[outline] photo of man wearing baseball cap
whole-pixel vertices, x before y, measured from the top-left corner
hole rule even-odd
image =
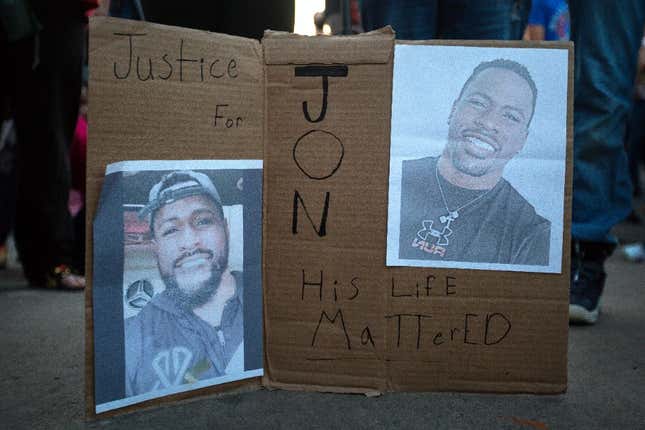
[[[123,372],[122,396],[134,402],[256,375],[261,359],[255,369],[249,369],[244,324],[261,325],[261,266],[257,264],[250,266],[244,251],[250,247],[261,255],[261,218],[252,223],[254,231],[245,224],[253,215],[261,217],[261,180],[245,183],[250,171],[259,179],[262,170],[184,168],[191,166],[188,162],[175,163],[176,170],[137,170],[142,162],[122,162],[118,188],[123,197],[122,203],[124,243],[123,247],[122,314],[124,367]],[[258,309],[249,310],[245,302],[247,283],[249,288],[259,294]],[[149,285],[143,300],[131,301],[131,285]],[[257,201],[254,208],[245,207],[250,197]],[[261,345],[261,335],[253,340]],[[262,346],[254,346],[251,351],[258,351]],[[95,267],[106,264],[95,261]]]
[[[206,174],[187,170],[168,173],[151,189],[148,203],[140,213],[140,217],[148,217],[154,253],[165,290],[154,297],[148,305],[134,317],[126,320],[126,395],[134,395],[171,386],[224,375],[228,365],[235,354],[243,353],[243,325],[242,304],[243,278],[242,273],[228,269],[229,231],[218,192]],[[158,372],[167,360],[177,367],[168,372]]]

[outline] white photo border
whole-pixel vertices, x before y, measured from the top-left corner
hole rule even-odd
[[[399,266],[549,273],[561,273],[564,226],[564,209],[567,139],[569,50],[565,48],[496,47],[437,45],[396,44],[395,49],[392,106],[386,266]],[[504,177],[535,207],[537,212],[551,222],[549,264],[544,266],[530,265],[408,259],[399,259],[399,243],[402,161],[439,155],[445,143],[451,106],[473,69],[480,63],[500,58],[510,59],[526,66],[539,89],[535,112],[525,147],[505,168]]]

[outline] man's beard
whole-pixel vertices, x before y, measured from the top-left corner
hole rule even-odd
[[[466,156],[462,157],[457,152],[457,150],[454,146],[450,148],[450,154],[453,166],[460,172],[473,177],[480,177],[485,175],[490,170],[490,166],[485,164],[481,162],[479,163],[476,161],[470,160],[470,163],[466,158]]]
[[[217,258],[211,265],[211,275],[197,287],[191,288],[190,291],[186,291],[179,286],[176,276],[173,274],[163,274],[162,277],[166,287],[166,291],[170,299],[186,310],[191,310],[208,302],[214,296],[218,289],[222,280],[222,276],[227,267],[228,261],[228,252],[226,252]],[[211,251],[200,251],[198,252],[209,252]]]
[[[457,131],[449,130],[448,137],[447,150],[453,167],[458,171],[469,176],[476,177],[481,177],[487,174],[490,170],[493,164],[493,160],[489,159],[480,159],[472,155],[469,155],[463,147],[463,137],[459,135]]]

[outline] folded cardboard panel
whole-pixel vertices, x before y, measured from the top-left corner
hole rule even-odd
[[[394,36],[388,30],[346,38],[312,38],[268,32],[262,42],[265,48],[267,120],[265,156],[265,385],[287,388],[350,392],[433,390],[557,393],[566,390],[567,315],[569,253],[560,251],[562,272],[554,274],[436,268],[386,267],[390,130]],[[564,201],[564,250],[568,249],[571,166],[571,69],[568,75],[566,191]],[[519,43],[459,42],[445,45],[523,47]],[[560,46],[568,55],[571,68],[571,47]]]
[[[263,155],[264,113],[263,68],[260,44],[254,40],[206,32],[132,21],[107,18],[93,18],[90,25],[89,141],[87,159],[87,279],[92,280],[93,252],[92,222],[95,218],[106,166],[111,163],[126,160],[164,160],[261,159]],[[87,414],[95,416],[94,322],[93,289],[90,281],[86,290],[86,354]],[[202,393],[259,385],[258,378],[176,395],[172,399],[182,398]],[[120,273],[115,273],[115,288],[119,288]],[[159,403],[158,399],[147,403]]]
[[[273,387],[341,392],[437,390],[556,393],[566,389],[567,313],[569,253],[561,252],[561,273],[407,267],[386,266],[393,74],[395,42],[391,29],[350,37],[306,37],[267,31],[262,46],[254,40],[139,22],[100,18],[91,21],[90,58],[90,94],[87,201],[88,215],[87,278],[92,280],[93,248],[92,228],[107,163],[131,160],[264,159],[264,385]],[[566,169],[562,250],[569,249],[571,190],[572,74],[571,47],[559,47],[569,52]],[[94,312],[91,282],[86,294],[87,413],[94,416]],[[173,400],[203,393],[260,386],[256,379],[174,395]],[[452,46],[523,47],[519,43],[454,41],[428,44]]]

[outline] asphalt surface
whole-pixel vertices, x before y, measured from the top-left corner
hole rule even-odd
[[[569,386],[566,394],[553,396],[444,393],[391,393],[372,398],[363,396],[263,390],[232,395],[201,398],[96,421],[86,421],[84,414],[84,302],[82,293],[48,291],[29,288],[17,269],[0,271],[0,314],[2,321],[0,343],[0,429],[156,429],[183,428],[350,429],[397,429],[420,428],[475,429],[645,429],[645,263],[629,263],[617,251],[607,263],[609,277],[599,322],[593,326],[572,326],[569,337]],[[616,233],[625,243],[645,239],[645,226],[625,225],[618,226]]]

